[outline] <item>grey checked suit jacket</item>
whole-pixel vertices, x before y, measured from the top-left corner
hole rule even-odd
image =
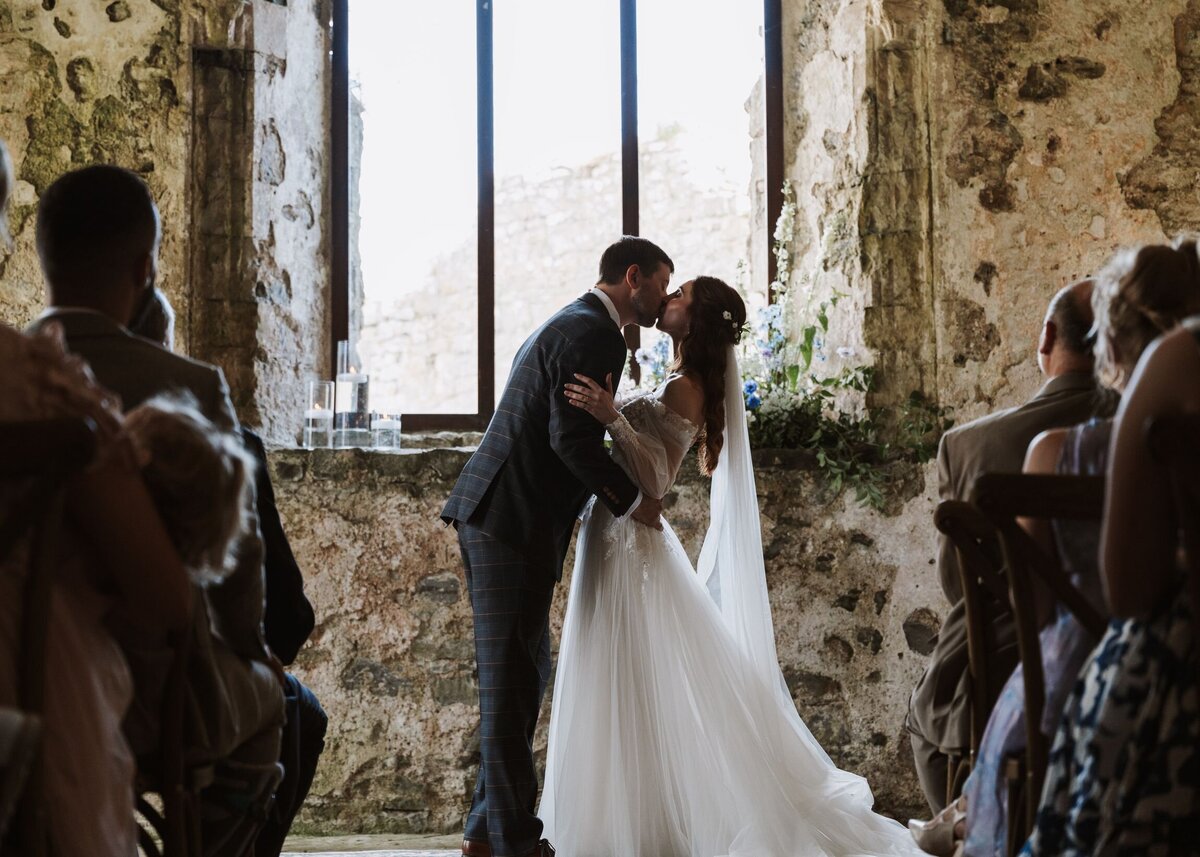
[[[520,552],[530,563],[543,567],[560,578],[575,519],[589,495],[595,494],[617,517],[626,513],[637,497],[638,488],[608,454],[603,444],[605,428],[586,412],[568,404],[562,389],[577,371],[602,383],[609,372],[617,384],[623,371],[626,349],[622,335],[599,299],[587,293],[555,314],[528,338],[518,351],[497,409],[478,448],[464,468],[440,516],[447,522],[467,522]]]

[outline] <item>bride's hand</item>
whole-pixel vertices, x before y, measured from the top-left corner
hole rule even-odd
[[[583,385],[569,383],[565,384],[565,395],[571,404],[586,411],[603,424],[607,425],[617,419],[619,413],[615,407],[611,372],[606,376],[606,388],[600,387],[598,383],[587,376],[575,372],[574,376],[581,381]]]

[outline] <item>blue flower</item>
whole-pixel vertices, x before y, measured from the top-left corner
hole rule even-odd
[[[746,408],[752,411],[756,411],[761,406],[762,402],[760,397],[755,393],[751,393],[746,400]]]
[[[752,379],[744,382],[744,394],[749,396],[758,391],[758,383]]]

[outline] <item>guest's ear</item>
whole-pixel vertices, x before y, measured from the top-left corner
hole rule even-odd
[[[139,274],[138,279],[139,287],[149,287],[153,286],[156,278],[156,270],[155,257],[153,253],[146,253],[139,261]]]
[[[1057,339],[1057,327],[1054,321],[1048,319],[1044,324],[1039,344],[1039,353],[1048,356],[1053,352]]]

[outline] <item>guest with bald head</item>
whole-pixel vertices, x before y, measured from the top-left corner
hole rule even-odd
[[[939,500],[967,500],[974,480],[984,472],[1020,472],[1028,445],[1042,430],[1079,423],[1094,415],[1101,404],[1093,374],[1091,280],[1082,280],[1060,289],[1048,304],[1037,343],[1036,361],[1046,381],[1034,396],[1026,402],[954,428],[942,437],[938,453]],[[925,671],[911,697],[907,724],[921,786],[932,810],[940,811],[946,803],[949,753],[969,746],[970,722],[966,626],[958,558],[948,537],[938,534],[937,575],[950,608]],[[1012,623],[1006,616],[994,630],[999,644],[999,668],[1009,670],[1018,662]]]

